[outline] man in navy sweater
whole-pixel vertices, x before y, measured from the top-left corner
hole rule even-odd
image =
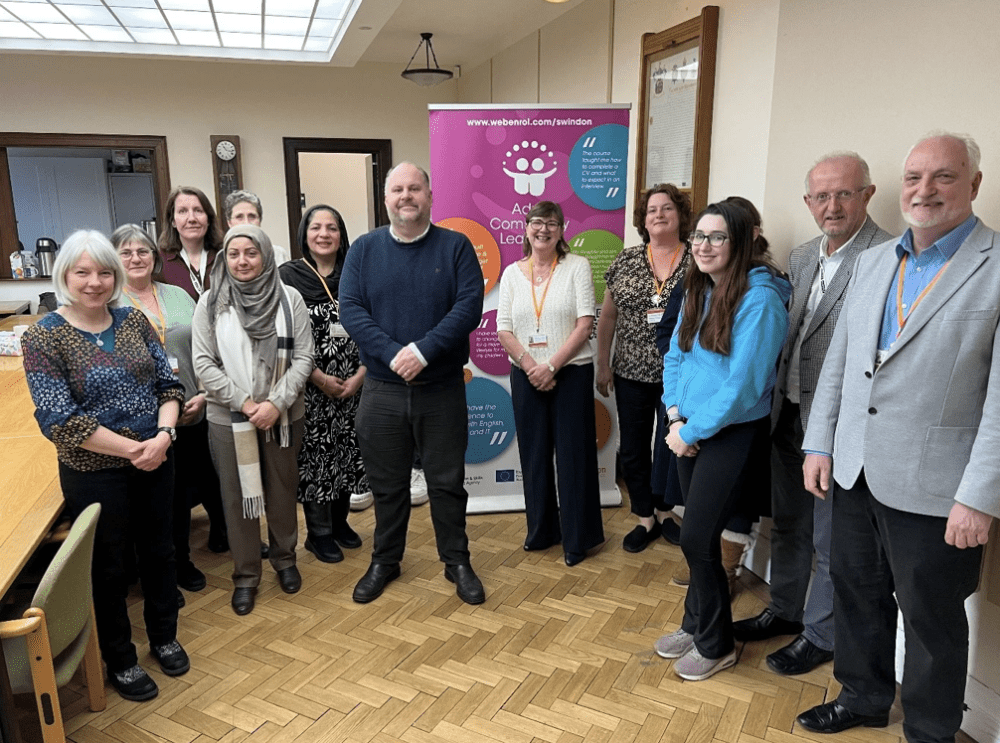
[[[464,487],[464,457],[468,436],[463,367],[469,358],[469,335],[481,322],[484,288],[483,277],[474,248],[465,235],[430,224],[431,191],[427,173],[411,163],[402,163],[391,170],[385,183],[385,202],[392,223],[358,238],[347,252],[340,284],[340,318],[358,347],[367,371],[356,421],[361,451],[375,499],[376,526],[371,566],[354,589],[353,600],[364,604],[380,596],[387,584],[399,576],[410,512],[410,480],[414,446],[420,454],[426,478],[439,556],[446,566],[445,577],[456,585],[457,595],[470,605],[485,601],[484,587],[471,567],[465,518],[468,495]]]

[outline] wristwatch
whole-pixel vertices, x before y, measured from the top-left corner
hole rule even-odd
[[[170,437],[172,443],[176,441],[176,428],[163,426],[157,429],[157,433],[162,432],[167,432]]]
[[[551,363],[552,362],[547,362],[546,365],[550,372],[554,374],[556,373],[556,369],[555,368]]]
[[[681,422],[685,424],[687,423],[687,418],[679,415],[675,415],[668,418],[667,425],[668,430],[675,422]]]

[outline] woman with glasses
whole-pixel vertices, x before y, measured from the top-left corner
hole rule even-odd
[[[691,571],[682,628],[657,640],[655,651],[664,658],[678,658],[673,670],[686,680],[700,681],[735,663],[730,596],[720,548],[720,537],[748,481],[767,488],[769,480],[769,444],[771,397],[776,375],[776,361],[785,340],[788,323],[786,304],[791,292],[790,285],[755,248],[754,220],[746,209],[728,201],[709,205],[700,215],[690,239],[695,266],[687,277],[681,315],[664,362],[664,402],[668,417],[667,445],[678,456],[678,471],[686,505],[681,531],[681,547]]]
[[[619,453],[623,477],[627,486],[632,513],[638,517],[639,523],[623,540],[623,549],[634,554],[640,552],[662,535],[675,545],[679,540],[679,526],[668,514],[679,501],[679,492],[666,493],[664,488],[655,499],[651,482],[652,466],[651,442],[662,395],[663,360],[656,343],[657,328],[676,290],[679,296],[691,260],[685,239],[690,230],[691,212],[690,199],[672,184],[659,184],[642,194],[634,213],[634,224],[643,240],[643,245],[625,248],[614,260],[605,274],[607,288],[597,328],[597,389],[605,398],[614,390],[620,431]],[[613,339],[616,344],[613,361],[610,354]]]
[[[535,205],[526,216],[524,258],[506,268],[501,278],[497,323],[499,340],[512,361],[510,380],[525,495],[527,530],[524,550],[543,550],[562,541],[566,565],[575,566],[604,541],[597,467],[593,353],[589,340],[596,310],[590,263],[585,258],[571,254],[563,235],[564,217],[560,206],[545,200]]]
[[[182,289],[153,279],[162,274],[162,261],[149,235],[134,223],[120,226],[110,239],[125,269],[125,283],[122,289],[122,301],[141,311],[150,323],[166,350],[172,366],[184,386],[185,401],[177,422],[175,453],[179,463],[174,482],[173,532],[177,564],[177,586],[189,591],[200,591],[206,587],[206,576],[192,563],[190,547],[191,508],[199,503],[204,505],[210,520],[209,546],[215,551],[227,541],[218,480],[208,447],[208,429],[204,414],[205,392],[200,390],[194,375],[191,352],[191,326],[196,302]]]

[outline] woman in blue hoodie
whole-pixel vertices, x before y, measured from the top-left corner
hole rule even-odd
[[[685,509],[680,545],[690,568],[691,577],[681,629],[658,639],[655,651],[664,658],[678,658],[673,670],[685,680],[702,680],[736,663],[728,585],[721,558],[720,537],[740,494],[747,491],[746,482],[767,488],[771,399],[776,373],[776,362],[787,333],[790,284],[771,266],[766,255],[755,254],[753,222],[747,211],[730,202],[711,204],[700,214],[690,239],[695,265],[686,278],[683,309],[664,362],[664,401],[668,422],[667,446],[677,455],[681,486],[685,496]]]

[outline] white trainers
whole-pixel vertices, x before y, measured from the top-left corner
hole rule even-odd
[[[372,491],[358,494],[351,494],[350,499],[350,511],[362,511],[372,506],[374,502],[374,497]]]
[[[686,632],[681,628],[672,633],[661,637],[655,643],[654,648],[659,656],[670,659],[683,657],[694,645],[693,635]]]
[[[696,647],[692,645],[690,651],[674,663],[674,672],[683,679],[691,681],[699,681],[704,680],[720,671],[735,665],[736,661],[736,654],[735,650],[718,659],[707,659],[702,656]]]
[[[412,469],[411,474],[410,491],[411,505],[418,506],[428,502],[429,498],[427,485],[423,470],[416,469]]]

